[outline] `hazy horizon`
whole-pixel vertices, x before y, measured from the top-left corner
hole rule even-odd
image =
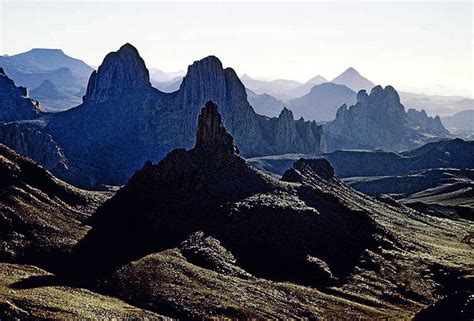
[[[473,97],[472,24],[472,2],[421,2],[417,3],[397,2],[304,2],[294,3],[265,1],[257,3],[239,2],[211,2],[173,3],[162,1],[91,1],[81,2],[64,0],[48,2],[3,0],[0,4],[1,23],[0,54],[12,55],[35,48],[58,48],[73,57],[97,67],[108,52],[115,51],[127,41],[136,46],[148,67],[168,71],[184,70],[194,61],[209,55],[216,55],[226,67],[233,67],[239,75],[246,74],[257,79],[290,79],[304,82],[319,74],[330,80],[351,66],[376,84],[392,85],[399,90],[445,95],[459,95]]]

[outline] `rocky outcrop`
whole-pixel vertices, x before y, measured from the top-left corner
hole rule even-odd
[[[0,68],[0,122],[8,122],[18,120],[33,119],[39,117],[44,111],[41,105],[35,100],[28,98],[28,90],[24,87],[17,87],[14,82],[7,76],[2,68]]]
[[[348,208],[335,197],[310,185],[317,184],[342,186],[327,162],[302,160],[296,163],[291,173],[284,175],[285,183],[274,180],[253,169],[238,154],[221,122],[214,103],[209,102],[200,114],[195,147],[188,151],[181,149],[174,150],[156,165],[147,163],[116,196],[100,208],[90,223],[94,227],[78,248],[77,260],[94,260],[100,268],[92,273],[102,273],[127,260],[180,244],[191,232],[200,231],[222,242],[235,258],[238,266],[249,273],[284,280],[293,280],[303,283],[328,284],[347,274],[363,249],[373,245],[372,235],[377,231],[369,217]],[[124,242],[134,238],[134,247],[126,247]],[[324,230],[332,230],[331,236],[323,234]],[[338,250],[330,249],[329,245],[337,246]],[[122,238],[123,233],[127,233],[127,238]]]
[[[390,86],[384,88],[377,86],[372,89],[369,96],[365,90],[358,91],[356,104],[350,107],[343,105],[338,109],[335,120],[324,126],[327,141],[331,150],[349,148],[378,149],[396,151],[411,149],[434,139],[446,136],[446,131],[438,127],[436,120],[428,121],[427,126],[422,126],[419,118],[415,121],[407,115],[398,95],[394,88]]]
[[[84,102],[103,102],[114,99],[119,100],[121,95],[130,90],[138,90],[151,86],[149,79],[149,73],[142,58],[139,55],[135,47],[127,43],[120,48],[118,52],[113,52],[108,54],[97,71],[93,71],[90,77],[86,94],[83,98]]]
[[[64,154],[64,152],[52,138],[51,135],[43,133],[37,130],[30,129],[23,125],[15,123],[0,125],[0,143],[34,160],[53,173],[64,173],[68,168],[68,161]]]
[[[419,128],[423,131],[427,131],[431,132],[437,136],[443,137],[449,135],[449,131],[444,127],[439,116],[431,117],[427,114],[425,110],[418,111],[414,109],[409,109],[407,112],[407,116],[413,124]]]
[[[148,82],[148,72],[136,49],[127,44],[118,51],[107,56],[98,71],[91,76],[87,92],[82,105],[70,111],[54,115],[45,130],[51,134],[65,150],[69,158],[93,168],[99,182],[107,184],[124,184],[132,174],[148,160],[158,161],[173,149],[178,147],[189,148],[195,144],[196,120],[203,105],[211,99],[219,105],[224,125],[233,136],[240,151],[244,156],[264,155],[295,152],[318,153],[325,145],[321,127],[312,122],[296,121],[285,117],[290,127],[297,127],[290,132],[294,136],[290,143],[282,136],[286,127],[282,125],[283,119],[270,118],[256,114],[248,102],[245,89],[232,68],[224,68],[218,58],[211,56],[195,62],[189,67],[178,91],[171,93],[163,93],[153,88]],[[278,130],[282,140],[275,142]],[[107,152],[107,157],[102,156],[105,148]]]

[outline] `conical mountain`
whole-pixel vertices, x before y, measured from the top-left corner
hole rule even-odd
[[[362,76],[358,71],[351,67],[350,67],[338,76],[334,78],[331,82],[338,84],[344,85],[350,88],[356,92],[363,89],[370,91],[376,85],[368,79]]]

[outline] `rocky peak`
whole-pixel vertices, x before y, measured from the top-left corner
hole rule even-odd
[[[278,119],[285,119],[294,120],[293,114],[291,110],[290,110],[285,107],[284,107],[281,112],[279,116],[278,115]]]
[[[302,182],[304,177],[309,177],[321,179],[327,181],[329,181],[335,178],[335,172],[333,168],[330,164],[326,159],[309,159],[301,158],[294,163],[292,168],[288,170],[283,174],[282,179],[283,181],[296,182]]]
[[[238,149],[234,146],[233,138],[226,130],[222,122],[221,116],[217,109],[217,105],[212,101],[208,101],[202,109],[198,119],[198,124],[196,138],[196,144],[194,150],[200,153],[210,154],[217,158],[224,160],[224,161],[235,158],[239,153]]]
[[[131,90],[139,90],[145,88],[151,87],[148,70],[145,65],[136,48],[127,43],[116,52],[109,53],[105,58],[98,70],[92,73],[88,83],[86,95],[84,97],[84,102],[92,101],[99,102],[103,102],[113,98],[119,98],[119,96],[127,93]]]
[[[224,69],[220,60],[214,56],[209,56],[205,58],[195,62],[188,67],[188,71],[181,84],[180,89],[180,97],[183,107],[188,106],[202,106],[207,100],[212,100],[218,103],[221,108],[221,112],[226,113],[227,101],[233,99],[246,98],[245,88],[233,70],[229,68]]]
[[[368,103],[369,99],[369,97],[365,89],[361,89],[357,94],[357,103],[359,103],[365,105]]]

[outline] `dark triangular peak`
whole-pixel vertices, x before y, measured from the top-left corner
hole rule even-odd
[[[148,70],[145,65],[144,61],[139,54],[137,48],[128,43],[121,47],[118,51],[109,53],[105,58],[98,70],[93,72],[89,80],[86,94],[84,97],[84,102],[103,102],[115,97],[119,99],[119,95],[124,94],[131,90],[139,90],[143,88],[151,87]]]

